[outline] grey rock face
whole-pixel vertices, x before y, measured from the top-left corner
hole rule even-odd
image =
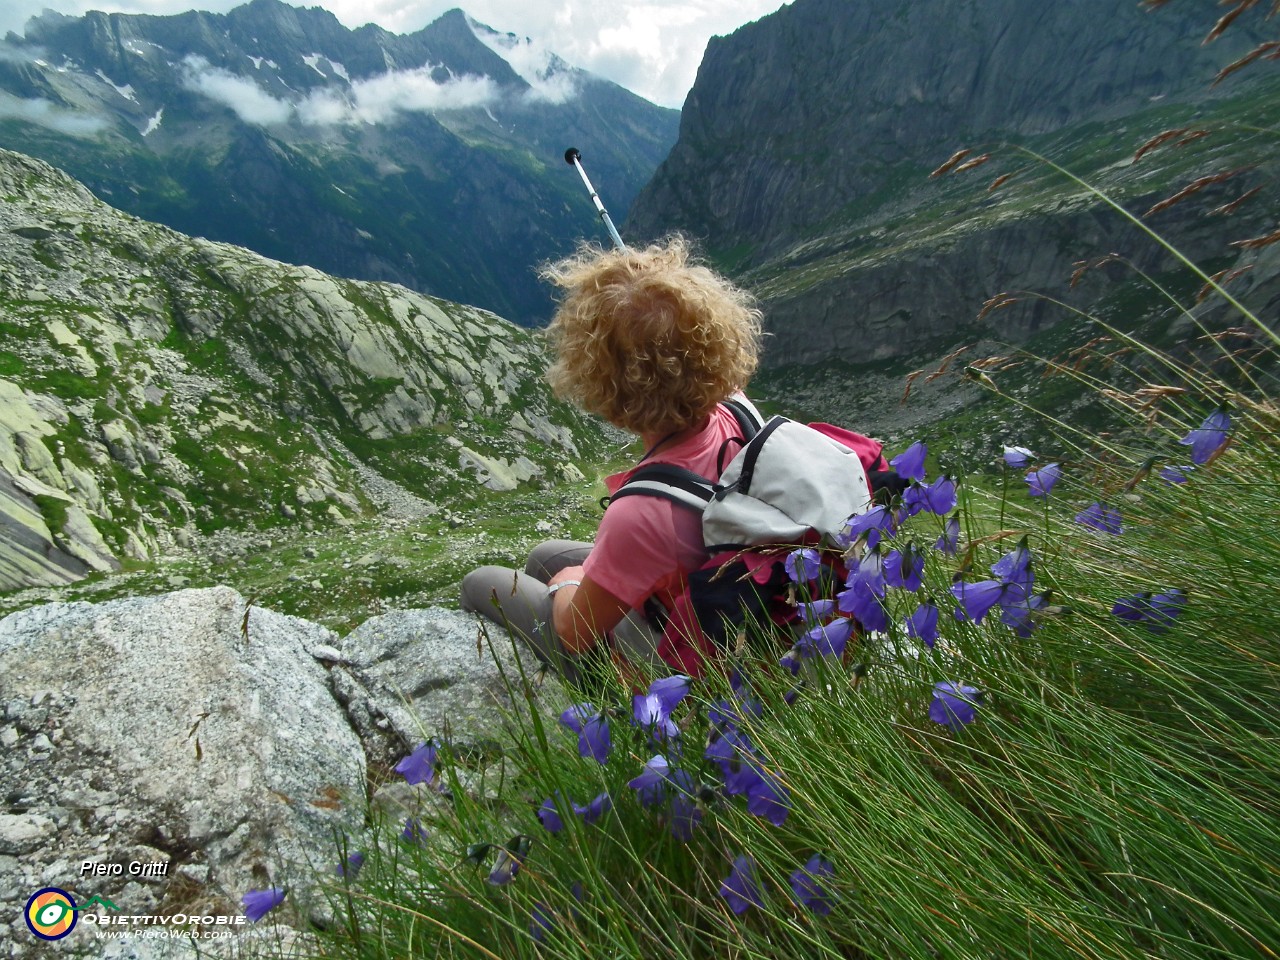
[[[1200,45],[1217,15],[1203,7],[1164,5],[1160,10],[1102,0],[1039,5],[1013,0],[912,0],[886,5],[842,0],[800,0],[711,43],[683,112],[679,142],[634,204],[626,229],[644,237],[680,228],[701,239],[763,302],[771,337],[765,359],[770,366],[843,358],[882,359],[984,337],[1018,339],[1064,315],[1030,299],[976,322],[984,301],[1005,289],[1064,292],[1075,262],[1117,250],[1143,268],[1167,269],[1174,261],[1098,199],[1059,177],[1053,188],[1027,189],[1027,180],[1055,176],[1007,147],[1039,136],[1047,151],[1140,212],[1193,178],[1266,158],[1270,145],[1247,157],[1223,156],[1235,134],[1226,134],[1193,165],[1184,149],[1163,179],[1150,176],[1164,156],[1128,163],[1141,142],[1161,129],[1189,123],[1216,129],[1212,113],[1227,97],[1274,102],[1277,87],[1271,74],[1239,74],[1212,90],[1215,73],[1271,34],[1262,14],[1240,19],[1212,45]],[[1261,198],[1229,224],[1178,208],[1150,221],[1195,261],[1236,255],[1226,244],[1275,219]],[[929,173],[962,146],[997,158],[961,178],[930,179]],[[1230,183],[1217,204],[1269,179],[1260,172]],[[984,190],[1003,172],[1018,175],[992,194]]]
[[[102,603],[48,604],[0,619],[0,780],[5,790],[0,817],[0,911],[16,919],[13,957],[40,956],[20,917],[26,898],[42,886],[57,886],[81,900],[103,895],[127,914],[241,915],[240,897],[249,889],[296,885],[298,906],[307,901],[306,888],[333,873],[344,849],[360,849],[368,792],[380,785],[378,805],[395,817],[447,814],[448,802],[430,786],[368,777],[370,766],[383,771],[428,737],[446,739],[464,767],[456,771],[464,789],[487,793],[510,765],[503,755],[503,711],[529,709],[520,678],[537,672],[532,655],[497,629],[481,644],[475,616],[439,609],[401,611],[372,619],[342,640],[316,624],[247,605],[239,593],[222,587]],[[531,688],[532,701],[558,713],[568,701],[559,683],[551,680]],[[146,944],[140,958],[163,957],[162,944]]]
[[[513,642],[506,632],[463,612],[434,608],[396,612],[370,619],[346,636],[342,646],[344,662],[330,674],[335,688],[370,750],[391,753],[452,728],[454,744],[463,749],[483,749],[484,742],[503,738],[501,710],[524,707],[524,682],[536,683],[537,695],[555,705],[565,700],[560,682],[539,675],[538,661],[523,642]]]
[[[10,325],[5,376],[0,377],[0,589],[62,582],[115,567],[120,556],[143,558],[225,526],[330,523],[375,508],[426,516],[441,490],[463,492],[482,483],[511,488],[578,458],[579,442],[595,433],[584,418],[551,398],[541,381],[545,360],[533,336],[492,314],[425,296],[398,286],[338,280],[310,268],[287,266],[234,247],[192,238],[137,220],[93,199],[81,185],[40,162],[0,150],[0,304]]]
[[[889,9],[877,4],[836,0],[801,0],[710,43],[682,116],[680,140],[635,203],[628,225],[645,235],[671,228],[689,229],[719,249],[745,240],[775,253],[843,205],[866,196],[906,167],[928,171],[971,140],[1044,133],[1087,119],[1106,123],[1149,105],[1149,99],[1200,99],[1219,67],[1251,49],[1258,37],[1242,27],[1211,49],[1198,46],[1204,16],[1171,9],[1154,12],[1108,0],[1080,0],[1067,4],[1033,5],[1014,0],[907,0]]]
[[[332,634],[315,624],[247,607],[232,589],[218,588],[100,604],[53,604],[21,611],[0,621],[0,704],[17,737],[0,762],[11,812],[0,820],[0,851],[18,858],[12,869],[31,886],[58,857],[67,860],[68,873],[58,877],[78,890],[117,896],[131,912],[146,912],[159,904],[182,866],[197,867],[208,880],[185,895],[191,905],[230,907],[246,889],[301,874],[330,855],[334,834],[359,822],[365,785],[365,759],[358,740],[328,690],[325,671],[306,650],[332,641]],[[163,879],[129,899],[127,865],[135,861],[168,863]],[[81,880],[80,867],[84,862],[125,864],[123,876]]]

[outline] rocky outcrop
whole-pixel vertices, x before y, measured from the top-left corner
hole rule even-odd
[[[482,749],[504,737],[502,706],[512,706],[508,690],[536,677],[544,687],[541,694],[552,701],[563,695],[557,680],[541,677],[537,660],[522,642],[515,642],[503,631],[480,626],[475,618],[442,608],[398,611],[371,618],[344,637],[340,656],[331,672],[331,687],[365,744],[367,754],[393,764],[405,746],[420,742],[433,732],[450,729],[463,747]]]
[[[305,888],[333,876],[346,851],[361,849],[370,799],[396,817],[448,815],[435,791],[383,773],[427,737],[446,737],[460,765],[459,780],[483,783],[486,770],[503,760],[503,710],[529,708],[523,694],[510,695],[533,670],[532,656],[497,629],[480,645],[474,616],[438,609],[403,611],[373,619],[343,639],[313,623],[255,607],[226,587],[102,603],[48,604],[0,619],[0,780],[6,785],[0,815],[0,906],[10,926],[1,936],[17,957],[40,955],[23,919],[25,899],[43,886],[64,889],[82,904],[96,894],[127,915],[240,916],[243,892],[273,885],[294,887],[297,910],[309,910]],[[539,689],[549,711],[563,710],[564,694],[554,681]],[[83,948],[93,937],[75,930],[64,946]]]
[[[1239,19],[1214,44],[1200,44],[1217,15],[1203,7],[1117,5],[1107,0],[1038,5],[1011,0],[911,0],[891,6],[833,0],[800,0],[711,43],[681,117],[680,140],[637,200],[625,228],[641,237],[680,228],[703,240],[714,259],[763,298],[771,334],[767,364],[810,363],[835,357],[882,358],[947,347],[976,334],[1016,338],[1053,321],[1052,309],[1023,302],[973,330],[984,300],[1007,289],[1063,291],[1075,262],[1115,251],[1160,271],[1174,262],[1151,255],[1149,241],[1096,198],[1009,148],[1010,142],[1035,146],[1140,213],[1198,176],[1259,164],[1217,196],[1220,204],[1269,179],[1274,146],[1239,134],[1240,119],[1276,97],[1277,83],[1268,72],[1242,71],[1212,89],[1214,74],[1271,34],[1261,10]],[[1191,257],[1224,266],[1237,253],[1226,245],[1274,220],[1274,205],[1261,198],[1239,210],[1240,223],[1176,210],[1151,222]],[[1129,163],[1138,147],[1155,132],[1190,123],[1209,135]],[[993,159],[971,172],[932,181],[928,174],[962,146]],[[1265,126],[1265,110],[1246,123]],[[986,191],[1004,173],[1013,179]]]
[[[308,267],[290,267],[232,246],[194,239],[115,211],[68,177],[35,160],[0,150],[0,301],[6,336],[0,347],[0,589],[64,582],[115,566],[120,558],[144,559],[223,527],[325,524],[361,515],[380,486],[403,491],[427,515],[440,497],[464,496],[479,484],[511,486],[560,471],[595,434],[580,415],[551,399],[541,379],[545,361],[535,337],[489,313],[424,296],[398,286],[335,279]]]
[[[325,671],[307,650],[333,641],[323,627],[246,606],[235,591],[221,589],[101,604],[53,604],[21,611],[0,622],[0,700],[3,704],[4,780],[11,785],[0,829],[6,901],[56,879],[85,899],[96,892],[134,913],[156,912],[171,891],[186,887],[187,912],[214,912],[238,902],[238,892],[309,869],[311,862],[328,857],[335,833],[359,826],[365,786],[365,757],[329,691]],[[29,940],[19,903],[9,903],[14,940]],[[123,864],[124,871],[95,876],[97,864]],[[146,876],[128,868],[134,863],[161,865]]]
[[[982,339],[1019,344],[1070,316],[1073,307],[1129,329],[1147,309],[1177,318],[1180,312],[1135,279],[1142,274],[1158,276],[1177,264],[1167,249],[1105,206],[1086,201],[1049,210],[1024,211],[963,222],[892,245],[887,251],[874,244],[796,257],[785,255],[747,277],[764,301],[773,337],[768,346],[769,365],[812,364],[835,358],[864,362],[883,362],[930,347],[942,352],[958,343]],[[1206,227],[1202,204],[1175,211],[1160,222],[1167,235],[1180,237],[1180,253],[1198,262],[1247,270],[1231,282],[1231,291],[1268,323],[1276,315],[1263,291],[1277,279],[1269,259],[1250,252],[1237,252],[1226,245],[1227,238],[1247,236],[1264,225],[1265,207],[1227,228],[1236,232],[1224,238],[1220,222]],[[1124,250],[1123,260],[1070,281],[1077,267],[1115,249]],[[1130,303],[1123,313],[1100,297],[1122,283],[1129,283]],[[987,312],[983,304],[1009,291],[1008,304]],[[1226,326],[1240,321],[1223,310],[1217,318]]]

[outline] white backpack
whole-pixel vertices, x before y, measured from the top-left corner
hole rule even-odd
[[[744,444],[714,480],[677,466],[659,463],[640,467],[610,499],[630,495],[646,495],[667,499],[701,512],[704,544],[711,554],[764,545],[810,542],[814,531],[826,542],[833,542],[850,517],[867,511],[871,505],[871,493],[862,460],[855,450],[811,426],[777,415],[766,421],[745,397],[737,396],[723,403],[739,421]]]

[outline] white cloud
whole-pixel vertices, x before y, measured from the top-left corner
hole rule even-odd
[[[64,109],[43,98],[24,99],[15,97],[0,90],[0,118],[17,118],[71,136],[86,138],[95,135],[106,127],[106,121],[102,118],[92,114]]]
[[[368,123],[380,123],[390,119],[398,112],[430,111],[468,108],[488,105],[497,99],[499,90],[489,78],[470,75],[451,77],[441,84],[432,78],[433,67],[424,67],[410,70],[389,72],[354,82],[351,87],[353,101],[352,108],[356,120]]]
[[[183,82],[186,87],[232,109],[243,122],[261,126],[287,123],[294,114],[294,107],[286,101],[274,97],[261,88],[251,79],[240,77],[222,68],[213,66],[201,57],[189,56],[183,62]]]
[[[395,33],[414,33],[450,9],[461,5],[472,17],[499,30],[531,38],[575,66],[597,73],[655,102],[679,107],[691,86],[708,39],[715,34],[725,34],[784,5],[785,0],[641,0],[637,2],[608,2],[604,0],[289,0],[297,6],[318,5],[333,12],[350,29],[371,22]],[[64,14],[78,16],[90,9],[135,13],[174,14],[195,8],[224,13],[245,0],[5,0],[0,5],[0,33],[11,29],[20,32],[27,19],[51,4]]]
[[[0,41],[0,62],[26,63],[33,62],[45,55],[43,50],[36,47],[14,47]]]
[[[557,72],[557,68],[563,66],[563,61],[546,45],[530,38],[520,38],[513,34],[502,34],[473,20],[472,27],[475,36],[506,61],[516,74],[530,86],[527,96],[531,100],[560,104],[576,95],[576,85],[571,75],[566,72]]]
[[[379,124],[393,120],[398,113],[443,111],[489,105],[499,97],[499,90],[489,78],[467,75],[438,82],[432,77],[433,67],[389,72],[353,82],[348,91],[321,89],[293,101],[271,95],[250,78],[237,76],[198,57],[188,57],[184,62],[183,82],[188,88],[230,108],[245,122],[260,126],[283,124],[295,120],[306,125]]]

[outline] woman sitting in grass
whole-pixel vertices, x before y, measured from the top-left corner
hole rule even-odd
[[[587,249],[544,270],[544,276],[566,292],[548,330],[557,357],[547,376],[556,394],[642,438],[646,451],[635,467],[606,479],[609,492],[614,493],[641,463],[671,463],[712,479],[719,475],[721,449],[742,435],[736,419],[720,402],[743,390],[757,367],[761,317],[750,296],[707,268],[692,262],[686,244],[678,238],[641,250]],[[574,681],[582,674],[578,658],[607,644],[628,660],[656,663],[657,633],[642,611],[651,598],[668,609],[685,588],[686,576],[707,562],[698,513],[654,496],[618,498],[603,517],[593,544],[557,539],[535,546],[522,573],[498,566],[483,566],[463,578],[461,606],[509,626],[530,641],[539,656]]]

